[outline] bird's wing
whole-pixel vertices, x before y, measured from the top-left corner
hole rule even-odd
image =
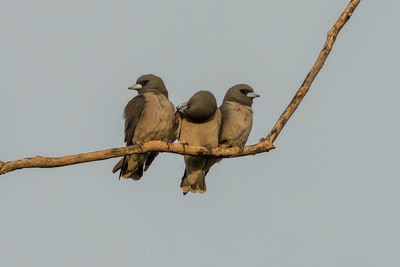
[[[143,95],[138,95],[129,101],[124,110],[125,126],[125,140],[123,140],[127,143],[128,147],[129,145],[133,145],[133,143],[132,139],[134,135],[136,127],[140,119],[145,106],[145,96]]]
[[[182,119],[182,118],[180,113],[177,110],[175,113],[175,123],[174,128],[176,140],[177,138],[180,142],[181,136]]]

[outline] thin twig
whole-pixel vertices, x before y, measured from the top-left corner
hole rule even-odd
[[[147,142],[141,146],[136,145],[99,151],[52,158],[38,156],[11,161],[5,163],[0,160],[0,175],[15,170],[25,168],[49,168],[76,164],[86,162],[102,160],[121,156],[129,154],[157,151],[173,153],[185,155],[223,157],[238,157],[266,152],[275,148],[273,143],[308,91],[313,81],[324,64],[331,50],[339,32],[344,25],[349,19],[361,0],[352,0],[331,29],[329,30],[325,44],[312,68],[294,97],[265,139],[256,144],[242,148],[238,147],[228,148],[214,148],[210,150],[206,147],[194,146],[183,146],[180,144],[170,144],[160,141],[153,141]]]

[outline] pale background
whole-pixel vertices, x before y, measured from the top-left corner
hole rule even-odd
[[[183,169],[182,156],[169,154],[160,155],[140,182],[119,179],[110,172],[117,159],[52,169],[24,169],[0,176],[0,266],[339,266],[399,266],[400,236],[399,125],[398,112],[399,42],[399,1],[363,1],[340,34],[331,54],[308,94],[277,140],[277,150],[255,156],[225,160],[211,170],[207,178],[207,194],[182,196],[179,185]],[[175,105],[187,100],[196,90],[211,89],[220,103],[227,88],[236,83],[250,83],[261,96],[254,103],[254,125],[248,143],[254,143],[267,134],[302,82],[325,42],[326,34],[347,4],[349,0],[261,1],[52,1],[14,1],[0,0],[0,98],[0,160],[7,161],[34,155],[57,156],[123,146],[122,109],[135,93],[126,89],[141,74],[154,73],[163,77]]]

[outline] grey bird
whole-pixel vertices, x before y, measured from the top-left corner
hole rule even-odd
[[[164,83],[161,78],[152,74],[141,75],[137,80],[135,84],[128,88],[138,91],[138,95],[129,101],[124,110],[125,126],[125,141],[127,146],[135,144],[141,144],[148,141],[159,140],[170,142],[175,141],[175,110],[174,106],[168,99],[168,92]],[[116,165],[113,169],[113,173],[120,171],[119,177],[128,178],[135,180],[139,180],[143,174],[143,170],[146,171],[154,159],[158,154],[158,152],[149,152],[147,153],[134,154],[124,156]]]
[[[179,106],[176,115],[177,131],[176,135],[180,142],[184,144],[193,145],[205,146],[210,148],[218,146],[218,139],[221,122],[221,113],[217,107],[217,103],[213,94],[208,91],[199,91],[192,96],[189,101]],[[185,169],[180,186],[184,194],[190,193],[204,193],[206,190],[205,175],[208,158],[189,156],[184,156]]]
[[[219,108],[222,116],[222,122],[219,137],[219,146],[225,148],[236,146],[244,147],[246,143],[252,127],[253,117],[253,111],[252,109],[253,99],[260,96],[254,92],[253,88],[246,84],[237,84],[228,89],[225,95],[223,102]],[[207,174],[212,165],[222,160],[221,158],[211,158],[207,161],[206,174]]]

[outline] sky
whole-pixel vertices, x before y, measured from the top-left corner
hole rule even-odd
[[[51,169],[22,169],[0,176],[0,266],[305,266],[399,266],[400,208],[398,98],[398,63],[400,59],[398,25],[399,1],[384,1],[362,1],[339,35],[331,53],[304,100],[275,142],[277,148],[267,153],[225,160],[213,167],[207,177],[207,192],[202,195],[182,195],[179,185],[184,166],[182,155],[162,153],[140,181],[120,180],[110,172],[118,158]],[[170,99],[177,106],[199,90],[212,90],[220,104],[227,89],[236,83],[249,83],[261,97],[254,100],[254,121],[248,144],[255,144],[268,133],[303,81],[325,42],[326,34],[349,2],[345,0],[263,1],[157,1],[141,0],[127,1],[51,0],[23,1],[0,0],[0,160],[5,161],[34,156],[59,156],[124,146],[122,109],[136,93],[126,89],[142,74],[153,73],[162,77],[169,91]]]

